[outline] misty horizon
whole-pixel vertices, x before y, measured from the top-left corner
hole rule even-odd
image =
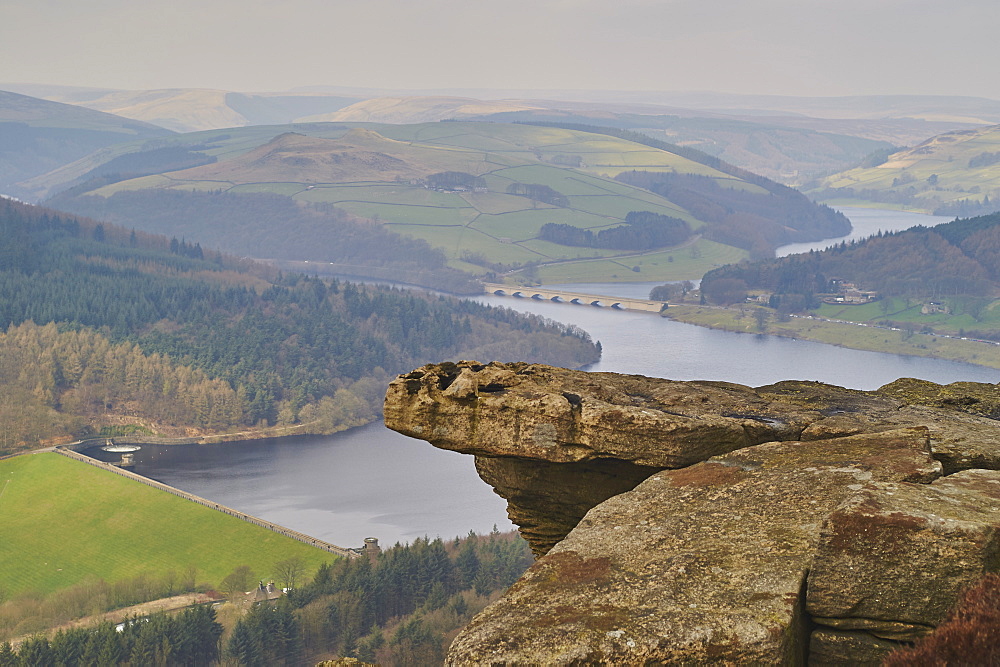
[[[1000,5],[979,0],[962,0],[944,5],[915,0],[820,2],[807,5],[789,0],[767,0],[711,6],[691,0],[623,0],[614,4],[593,0],[510,1],[500,8],[443,0],[408,3],[397,0],[373,0],[365,4],[296,0],[280,5],[223,1],[130,4],[119,0],[100,0],[82,5],[59,0],[27,3],[17,0],[0,3],[0,46],[7,82],[128,90],[193,88],[247,92],[280,92],[327,86],[384,91],[475,91],[653,93],[672,91],[811,97],[887,95],[932,95],[1000,98],[1000,84],[994,77],[993,27],[1000,23]]]

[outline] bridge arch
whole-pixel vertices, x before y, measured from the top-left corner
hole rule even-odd
[[[495,283],[484,283],[485,293],[495,295],[542,301],[548,300],[554,303],[567,303],[577,305],[587,305],[621,311],[640,311],[652,313],[661,313],[667,305],[661,301],[652,301],[616,296],[589,294],[585,294],[541,287],[518,287]]]

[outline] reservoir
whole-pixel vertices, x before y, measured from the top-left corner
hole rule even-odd
[[[510,529],[503,502],[474,472],[473,457],[439,450],[424,442],[406,438],[377,423],[332,436],[169,447],[144,446],[137,454],[135,471],[192,493],[345,547],[360,546],[365,536],[376,536],[384,546],[425,536],[448,539],[468,533]],[[806,341],[706,329],[646,314],[532,300],[483,295],[478,301],[533,313],[581,327],[603,344],[603,358],[587,370],[640,374],[679,380],[712,379],[758,386],[786,379],[815,380],[860,389],[873,389],[899,377],[915,377],[942,383],[961,381],[1000,382],[1000,371],[956,362],[853,350]],[[845,208],[845,213],[875,231],[948,221],[918,214]],[[569,291],[645,298],[653,284],[562,285]]]

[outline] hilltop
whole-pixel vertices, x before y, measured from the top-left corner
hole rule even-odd
[[[111,162],[83,161],[37,183],[39,188],[58,189],[57,181],[77,185],[50,201],[60,208],[159,233],[186,235],[240,254],[288,260],[343,263],[335,248],[312,243],[306,252],[287,240],[301,238],[301,230],[283,218],[239,220],[256,231],[250,235],[216,212],[209,218],[188,202],[210,200],[235,206],[248,195],[272,195],[312,207],[330,207],[406,239],[422,240],[444,256],[450,269],[482,277],[519,269],[538,279],[564,282],[585,278],[623,281],[693,278],[718,265],[738,260],[749,252],[766,254],[780,243],[837,235],[847,229],[848,221],[834,211],[813,205],[799,193],[695,151],[606,128],[551,127],[489,123],[444,122],[412,125],[318,124],[198,133],[181,137],[177,147],[215,159],[213,163],[159,174],[151,162],[144,178],[128,178],[112,173]],[[542,233],[548,223],[592,232],[628,227],[631,213],[646,213],[684,222],[688,236],[672,244],[620,247],[605,247],[561,241],[568,237]],[[349,272],[371,275],[369,266],[385,264],[377,255],[354,254]],[[130,158],[142,161],[141,151]]]
[[[917,144],[931,136],[1000,120],[997,103],[986,99],[901,96],[846,98],[798,98],[701,94],[587,94],[550,91],[551,97],[525,96],[526,91],[468,91],[456,93],[429,93],[339,89],[298,91],[285,93],[248,93],[206,89],[113,90],[10,84],[13,91],[137,119],[179,132],[290,123],[337,122],[410,124],[448,120],[488,120],[492,122],[567,122],[634,130],[654,138],[693,147],[736,165],[793,186],[853,166],[872,153],[894,147]]]
[[[824,178],[806,189],[810,195],[826,201],[843,204],[888,205],[944,215],[965,215],[990,212],[1000,208],[1000,124],[986,127],[948,132],[931,138],[914,147],[882,155],[874,164],[868,164]]]
[[[434,173],[460,167],[465,171],[479,172],[485,169],[479,156],[474,154],[458,155],[387,138],[370,129],[356,128],[336,139],[308,136],[292,132],[279,135],[267,143],[240,156],[220,163],[170,173],[168,178],[175,182],[217,181],[235,185],[259,183],[344,183],[393,181],[424,178]],[[127,184],[107,188],[99,193],[119,191],[130,188]]]
[[[572,123],[638,131],[651,137],[700,150],[738,166],[784,183],[799,184],[853,165],[874,152],[919,141],[946,131],[973,127],[982,120],[975,116],[947,117],[936,112],[941,101],[923,101],[924,106],[900,102],[879,106],[873,102],[856,117],[844,116],[840,107],[811,106],[806,102],[775,104],[775,108],[756,110],[748,108],[717,109],[607,101],[599,102],[541,99],[482,100],[468,97],[407,95],[367,99],[331,113],[307,117],[301,121],[368,122],[407,124],[446,120],[487,120],[491,122]],[[788,110],[797,105],[812,110],[818,117]],[[990,106],[975,107],[989,116]],[[886,116],[875,116],[876,110],[885,108]],[[719,101],[692,99],[688,103]]]

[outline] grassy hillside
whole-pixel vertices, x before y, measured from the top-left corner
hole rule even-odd
[[[295,557],[302,558],[310,573],[334,557],[318,549],[209,508],[54,453],[45,453],[0,460],[0,511],[3,517],[4,540],[0,541],[0,567],[6,592],[13,596],[29,591],[44,594],[97,577],[111,582],[146,574],[159,577],[172,570],[180,575],[191,567],[197,568],[197,581],[216,585],[237,566],[248,565],[261,577],[272,576],[276,562]]]
[[[185,135],[177,146],[216,159],[212,164],[123,180],[110,177],[81,184],[52,201],[59,207],[171,235],[179,232],[165,227],[161,193],[275,194],[306,204],[332,206],[412,239],[423,240],[446,257],[449,267],[480,275],[527,267],[538,280],[561,279],[564,262],[595,261],[588,273],[608,279],[627,271],[633,280],[696,278],[717,264],[720,253],[707,238],[748,249],[754,244],[701,235],[706,222],[721,223],[661,195],[623,181],[632,171],[701,177],[714,188],[757,197],[775,210],[754,210],[754,216],[780,218],[778,199],[763,180],[724,169],[707,156],[578,129],[504,124],[447,122],[410,125],[301,125]],[[556,244],[539,239],[541,227],[549,222],[595,231],[620,226],[631,211],[646,211],[687,221],[695,236],[677,249],[646,247],[642,252],[664,255],[661,261],[632,261],[635,253]],[[233,248],[239,229],[218,229],[209,241],[231,251],[288,260],[336,261],[315,244],[309,257],[279,241],[253,248]],[[80,179],[95,172],[95,161],[82,161],[38,186],[51,189],[56,179]],[[476,187],[435,186],[434,174],[460,172],[478,180]],[[545,187],[556,199],[515,194],[527,187]],[[218,217],[201,220],[186,210],[183,220],[216,227]],[[725,259],[738,260],[743,250],[732,249]],[[790,223],[783,219],[780,226],[794,232],[796,215]],[[608,257],[619,257],[620,265],[607,265]],[[281,231],[297,237],[293,228]]]
[[[619,102],[592,103],[561,100],[501,100],[487,101],[459,97],[399,96],[369,99],[328,114],[313,116],[299,120],[341,122],[372,122],[406,124],[442,120],[485,120],[498,123],[527,122],[571,123],[629,129],[679,145],[693,147],[745,169],[794,186],[854,166],[871,153],[894,146],[914,145],[938,133],[974,126],[973,118],[949,119],[937,112],[941,103],[928,100],[923,103],[928,113],[920,114],[920,106],[907,107],[885,102],[886,115],[842,118],[823,115],[828,109],[816,108],[817,117],[775,110],[752,113],[737,106],[725,113],[712,106],[700,108]],[[888,115],[891,111],[917,114],[912,118]]]
[[[169,136],[172,132],[152,125],[80,107],[48,101],[0,90],[0,192],[20,197],[30,197],[32,193],[17,183],[38,176],[110,145],[138,140],[147,140]]]
[[[1000,124],[979,129],[963,130],[938,135],[915,147],[891,154],[880,164],[852,169],[826,178],[808,188],[808,194],[829,202],[840,204],[887,204],[909,209],[946,215],[966,215],[987,213],[1000,208]]]
[[[494,114],[484,117],[495,122],[522,122],[575,123],[633,130],[670,143],[694,148],[732,164],[783,183],[798,184],[852,166],[874,151],[899,144],[898,135],[913,136],[900,130],[892,133],[896,143],[887,142],[884,137],[872,138],[866,136],[877,122],[861,122],[850,128],[844,123],[804,118],[779,118],[753,119],[721,116],[707,112],[678,111],[678,115],[593,112],[560,112],[544,109]],[[920,141],[929,135],[925,133],[919,135]]]

